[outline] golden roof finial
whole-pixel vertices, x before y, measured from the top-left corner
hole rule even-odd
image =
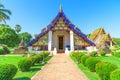
[[[62,5],[60,5],[60,12],[62,12]]]

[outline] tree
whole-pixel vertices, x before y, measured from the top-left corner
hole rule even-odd
[[[15,30],[18,34],[21,30],[21,26],[18,24],[16,24],[15,29]]]
[[[0,26],[0,44],[4,44],[8,46],[9,47],[14,47],[19,44],[20,41],[18,36],[14,30],[15,29],[10,28],[12,27],[4,26]]]
[[[39,34],[34,34],[35,39],[38,35]]]
[[[26,44],[27,43],[32,39],[31,33],[30,35],[28,32],[25,32],[18,34],[21,40],[23,38]]]
[[[120,47],[120,38],[112,38],[114,42],[115,41]]]
[[[0,4],[0,21],[2,22],[3,21],[6,25],[6,20],[9,20],[10,19],[9,15],[11,15],[11,11],[7,9],[5,9],[4,5]]]

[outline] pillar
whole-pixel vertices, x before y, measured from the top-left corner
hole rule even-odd
[[[112,47],[112,41],[110,41],[110,47]]]
[[[70,48],[72,52],[74,49],[74,34],[72,30],[70,32]]]
[[[49,31],[48,34],[48,51],[51,51],[52,47],[52,31]]]

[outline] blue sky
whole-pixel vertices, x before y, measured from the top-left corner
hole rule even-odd
[[[16,24],[20,24],[22,27],[22,32],[28,32],[32,34],[36,34],[40,33],[41,29],[48,25],[56,15],[58,13],[60,4],[62,5],[63,9],[63,10],[66,15],[72,22],[74,24],[80,28],[82,32],[86,34],[90,33],[94,30],[102,26],[104,26],[105,30],[110,33],[112,37],[120,37],[120,0],[2,0],[2,4],[4,4],[4,6],[12,11],[12,15],[10,20],[6,22],[13,27],[13,29]]]

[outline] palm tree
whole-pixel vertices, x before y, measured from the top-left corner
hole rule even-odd
[[[6,25],[6,20],[9,20],[10,19],[9,15],[11,15],[11,11],[7,9],[5,9],[4,5],[0,4],[0,21],[3,21]]]
[[[18,24],[16,24],[15,29],[15,30],[18,34],[21,30],[21,26]]]

